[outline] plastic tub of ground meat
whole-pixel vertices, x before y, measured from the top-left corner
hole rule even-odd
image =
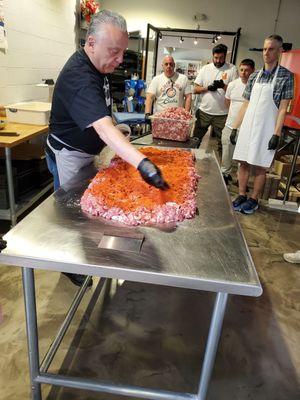
[[[153,138],[157,138],[178,141],[185,141],[189,139],[192,133],[195,121],[195,119],[188,112],[181,108],[172,107],[162,112],[157,113],[150,117],[152,124],[152,134]]]

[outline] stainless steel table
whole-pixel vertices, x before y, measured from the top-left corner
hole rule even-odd
[[[79,200],[87,182],[73,183],[60,189],[45,201],[6,235],[7,246],[0,255],[0,262],[22,267],[32,391],[32,399],[41,400],[41,383],[98,391],[132,397],[151,399],[192,399],[205,400],[213,367],[224,316],[228,295],[233,294],[255,296],[261,295],[262,289],[238,221],[231,208],[230,201],[215,156],[200,150],[191,149],[197,160],[197,170],[201,178],[199,182],[197,196],[198,215],[193,219],[171,226],[155,228],[151,227],[123,228],[96,218],[91,218],[80,211]],[[73,272],[97,276],[108,279],[113,278],[215,292],[216,296],[205,352],[198,393],[181,393],[108,383],[73,377],[49,374],[48,369],[62,338],[88,284],[88,278],[75,299],[65,321],[42,363],[39,360],[34,278],[34,268],[47,270]]]
[[[7,123],[7,125],[4,129],[0,131],[0,147],[5,149],[6,172],[8,185],[9,205],[9,209],[5,210],[0,209],[0,219],[10,220],[12,226],[16,225],[18,216],[22,214],[53,187],[53,183],[48,184],[45,188],[38,190],[31,194],[29,198],[17,205],[15,201],[14,181],[13,177],[12,158],[11,152],[14,147],[21,144],[42,134],[47,133],[48,129],[48,125],[37,125],[17,123]],[[14,133],[18,136],[10,136],[9,133]]]

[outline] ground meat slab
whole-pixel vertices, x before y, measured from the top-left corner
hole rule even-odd
[[[118,157],[114,157],[108,167],[100,170],[91,182],[81,198],[81,207],[84,212],[126,225],[154,225],[180,221],[194,217],[196,212],[196,193],[198,178],[195,168],[195,158],[189,151],[180,149],[164,150],[149,147],[139,149],[140,151],[160,168],[166,181],[168,182],[170,189],[166,191],[159,190],[145,183],[136,169]]]
[[[165,110],[161,112],[157,112],[154,116],[151,117],[152,123],[152,134],[153,138],[157,138],[178,141],[184,141],[188,140],[191,135],[194,123],[194,119],[189,112],[184,109],[180,107],[170,107]]]

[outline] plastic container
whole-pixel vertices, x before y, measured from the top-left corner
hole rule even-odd
[[[153,138],[157,138],[169,140],[180,141],[187,141],[191,137],[196,119],[192,117],[190,120],[186,120],[167,118],[157,117],[154,115],[150,117],[152,124],[152,134]]]
[[[5,120],[0,119],[0,130],[5,128],[7,123],[7,121]]]
[[[283,125],[300,130],[300,117],[299,119],[300,113],[300,49],[288,51],[283,53],[281,59],[280,64],[288,69],[294,73],[294,98],[291,102],[291,108],[290,106]]]
[[[48,125],[49,121],[50,114],[51,108],[51,103],[43,102],[36,102],[25,102],[13,104],[5,106],[7,116],[7,120],[10,122],[30,124],[39,125]]]

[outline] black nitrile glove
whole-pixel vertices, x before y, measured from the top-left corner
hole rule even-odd
[[[268,144],[268,150],[276,150],[279,142],[279,136],[277,135],[272,135],[272,136]]]
[[[147,158],[144,158],[139,164],[137,168],[145,182],[157,188],[162,190],[166,190],[169,189],[169,185],[165,181],[162,176],[160,169],[153,163]]]
[[[150,118],[151,114],[152,113],[145,113],[145,122],[150,128],[150,129],[152,128],[152,124],[151,124],[152,122]]]
[[[223,80],[222,79],[220,80],[214,80],[213,84],[218,88],[224,88],[225,86],[225,84]]]
[[[235,145],[236,143],[237,129],[232,129],[230,137],[230,141],[232,145]]]
[[[208,92],[209,91],[216,91],[217,89],[217,87],[213,84],[215,83],[211,84],[207,87]]]

